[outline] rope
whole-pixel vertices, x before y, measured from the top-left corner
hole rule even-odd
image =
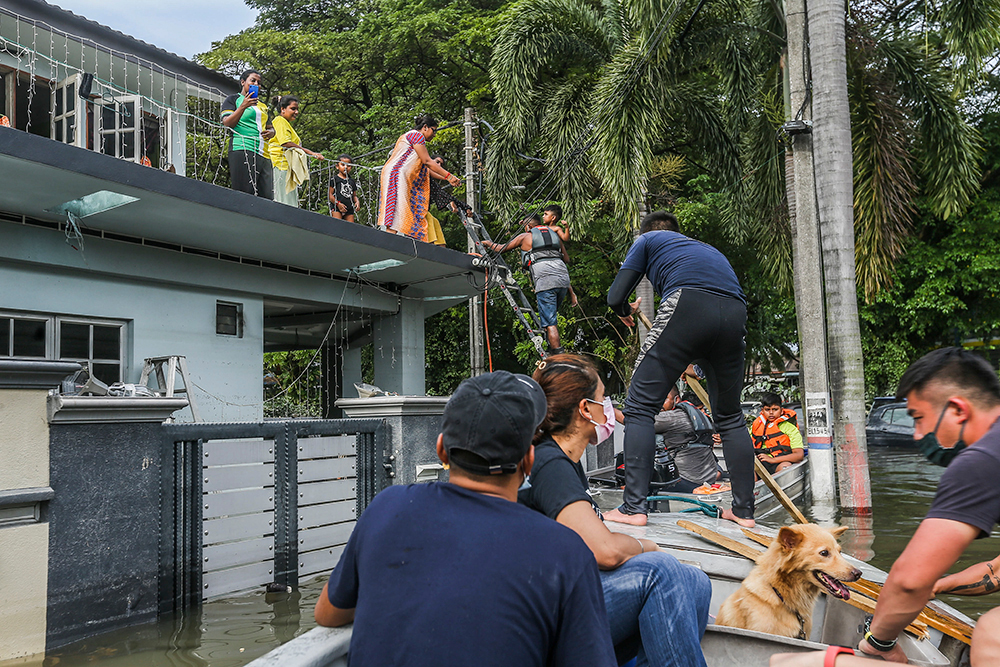
[[[647,502],[656,501],[670,501],[690,503],[696,505],[696,507],[688,508],[680,511],[684,513],[701,512],[712,518],[719,518],[721,515],[721,508],[713,504],[706,503],[696,499],[674,496],[654,495],[647,497]]]

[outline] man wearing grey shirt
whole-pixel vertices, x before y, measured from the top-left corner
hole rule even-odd
[[[569,234],[565,227],[558,225],[562,211],[558,205],[550,205],[545,208],[543,217],[533,214],[524,220],[526,231],[516,236],[507,243],[502,245],[491,241],[483,241],[484,246],[500,253],[516,248],[520,249],[526,260],[523,265],[530,271],[536,294],[539,321],[546,332],[551,355],[562,353],[557,325],[557,311],[563,300],[569,295],[571,305],[577,305],[577,300],[570,284],[570,278],[567,266],[569,259],[564,243],[569,240]]]
[[[654,428],[657,435],[662,435],[665,447],[672,455],[680,477],[665,490],[687,494],[704,483],[711,484],[719,479],[720,471],[712,446],[718,436],[714,432],[707,432],[712,427],[710,419],[689,403],[682,405],[678,398],[677,388],[672,388],[663,406],[663,411],[654,417]]]

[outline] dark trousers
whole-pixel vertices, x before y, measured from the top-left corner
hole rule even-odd
[[[724,454],[731,479],[734,514],[741,518],[752,518],[754,507],[753,447],[741,409],[740,396],[743,381],[746,326],[746,305],[739,299],[717,295],[697,289],[683,288],[664,298],[637,360],[623,409],[625,417],[624,453],[626,472],[623,512],[634,514],[647,512],[646,498],[653,470],[655,449],[654,417],[660,411],[669,391],[689,364],[696,361],[706,371],[713,418],[722,440]]]
[[[230,150],[228,156],[232,189],[267,199],[273,199],[273,169],[271,161],[266,157],[252,151],[238,150]]]

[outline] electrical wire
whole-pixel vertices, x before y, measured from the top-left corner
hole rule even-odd
[[[492,356],[487,313],[488,295],[488,291],[482,294],[483,302],[483,313],[485,334],[489,363],[489,372],[493,373],[493,367]],[[488,269],[485,269],[487,286],[489,283],[489,278]]]

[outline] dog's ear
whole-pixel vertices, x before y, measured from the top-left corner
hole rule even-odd
[[[829,529],[832,535],[836,538],[838,538],[847,531],[850,529],[846,526],[839,526],[835,528]]]
[[[780,529],[777,536],[777,541],[782,548],[787,551],[790,551],[794,549],[801,543],[803,538],[800,532],[796,530],[792,527],[786,526]]]

